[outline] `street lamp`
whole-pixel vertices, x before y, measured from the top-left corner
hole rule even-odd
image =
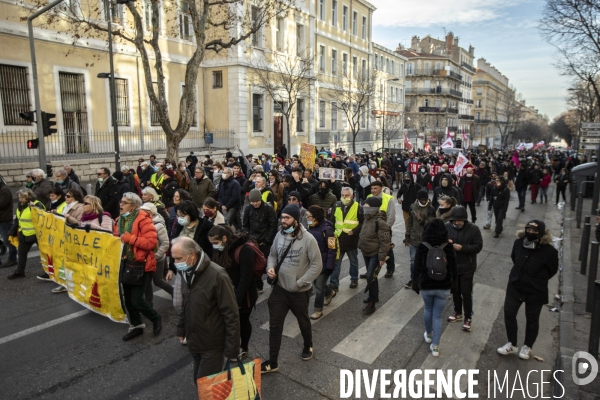
[[[385,112],[386,106],[386,99],[387,101],[386,92],[386,87],[385,82],[395,81],[399,81],[399,78],[393,78],[385,80],[384,81],[384,97],[382,123],[382,154],[385,147],[385,122],[386,110]]]

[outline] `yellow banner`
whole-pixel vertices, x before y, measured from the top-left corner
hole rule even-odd
[[[55,282],[67,288],[69,297],[90,310],[105,316],[116,322],[126,323],[127,319],[121,301],[119,280],[122,245],[119,238],[108,232],[91,229],[88,233],[84,228],[67,226],[64,218],[32,207],[32,217],[36,232],[41,262],[44,269]]]
[[[305,167],[314,171],[315,160],[316,156],[316,146],[311,144],[306,143],[302,143],[300,155],[300,159],[302,163]]]

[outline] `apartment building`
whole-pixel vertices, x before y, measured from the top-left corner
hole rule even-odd
[[[408,59],[406,66],[406,103],[405,107],[406,117],[406,128],[413,134],[418,135],[419,139],[434,144],[440,144],[445,138],[448,130],[453,138],[462,140],[465,135],[469,141],[472,135],[473,118],[471,112],[473,101],[471,95],[471,89],[475,72],[473,65],[474,49],[471,45],[467,51],[459,45],[459,39],[450,32],[446,36],[444,40],[434,38],[429,35],[421,39],[417,36],[413,36],[410,48],[406,49],[400,45],[396,51]]]

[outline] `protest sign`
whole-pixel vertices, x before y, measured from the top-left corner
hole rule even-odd
[[[326,168],[320,168],[318,169],[319,175],[319,179],[324,180],[330,180],[333,178],[337,180],[344,180],[344,170],[342,169]]]
[[[464,156],[462,152],[460,152],[457,158],[456,162],[454,166],[454,171],[456,175],[460,175],[463,169],[468,163],[469,162],[468,158]]]
[[[305,167],[309,169],[314,170],[315,161],[316,153],[316,146],[311,144],[306,143],[302,143],[301,147],[300,156],[300,160]]]
[[[107,317],[116,322],[127,323],[127,318],[122,306],[119,281],[122,246],[120,239],[111,233],[92,229],[88,233],[84,228],[72,227],[66,224],[64,218],[32,207],[32,218],[36,233],[42,266],[51,279],[60,285],[66,287],[69,297],[90,310]]]

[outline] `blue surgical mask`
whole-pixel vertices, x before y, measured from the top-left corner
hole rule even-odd
[[[315,222],[313,221],[308,221],[307,219],[307,225],[310,226]]]
[[[289,228],[283,230],[284,233],[289,234],[293,232],[295,228],[294,226],[290,226]]]
[[[218,251],[223,251],[225,247],[224,245],[220,244],[213,244],[213,249],[214,249]]]
[[[188,264],[187,266],[187,261],[189,257],[189,254],[185,261],[177,263],[174,263],[175,268],[179,271],[184,272],[188,270],[189,268]]]
[[[61,184],[65,183],[64,182],[64,180],[57,180],[56,183]]]
[[[154,166],[154,171],[157,172],[158,172],[158,167],[156,166]]]
[[[424,173],[425,173],[425,169],[421,169],[421,172]]]
[[[186,226],[190,223],[190,220],[188,218],[184,217],[178,217],[177,220],[180,225],[185,227]]]
[[[122,217],[128,217],[130,214],[129,210],[128,212],[127,212],[123,214],[122,213]]]

